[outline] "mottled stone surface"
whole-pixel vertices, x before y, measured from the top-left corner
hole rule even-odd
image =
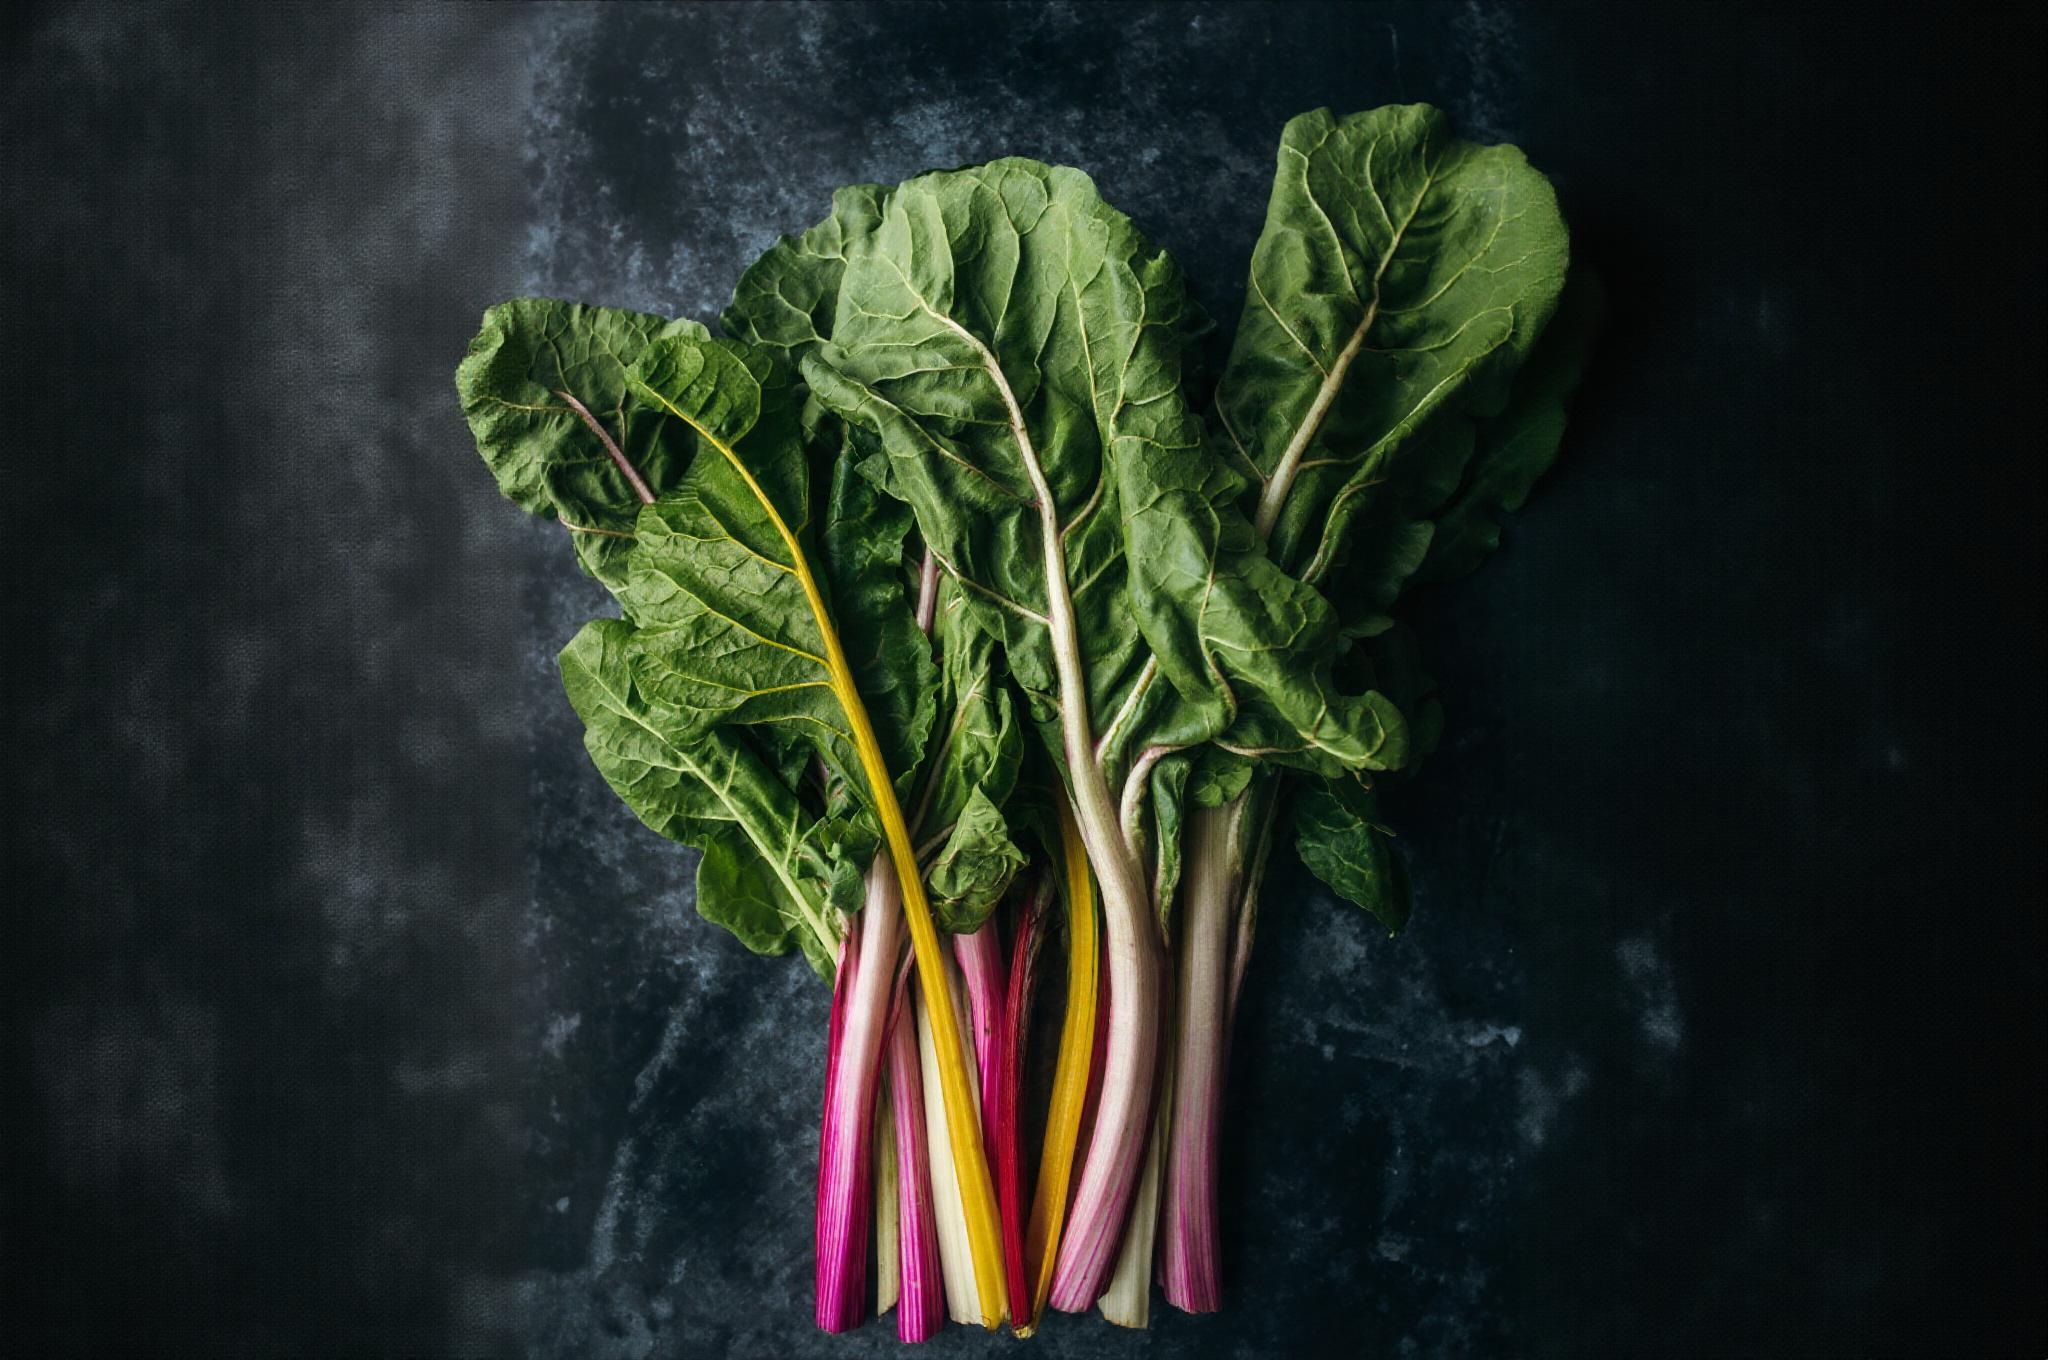
[[[1284,118],[1304,108],[1431,99],[1475,136],[1517,140],[1556,178],[1582,256],[1606,272],[1617,306],[1563,465],[1480,576],[1422,600],[1418,621],[1451,702],[1447,747],[1394,810],[1419,890],[1415,928],[1391,943],[1287,863],[1276,867],[1234,1057],[1225,1170],[1227,1313],[1131,1333],[1059,1318],[1033,1344],[1049,1357],[2042,1351],[2043,1263],[2041,537],[2042,31],[2014,21],[1449,6],[945,6],[8,8],[0,54],[8,193],[1,376],[8,410],[6,1074],[0,1350],[16,1353],[842,1357],[894,1349],[888,1322],[837,1340],[810,1331],[809,1227],[827,996],[799,962],[756,960],[693,916],[689,860],[638,827],[585,762],[551,655],[604,601],[557,536],[498,500],[470,450],[448,378],[485,303],[527,290],[710,319],[753,254],[820,215],[834,186],[1017,152],[1081,165],[1165,247],[1228,330]],[[1018,1348],[953,1329],[932,1355]]]

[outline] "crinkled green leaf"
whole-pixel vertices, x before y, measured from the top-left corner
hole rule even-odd
[[[874,185],[852,185],[835,192],[832,212],[824,221],[799,236],[783,237],[744,273],[720,322],[727,334],[778,353],[793,366],[803,354],[830,336],[848,242],[869,234],[879,222],[885,189]]]
[[[766,862],[748,846],[734,839],[712,836],[702,845],[696,878],[696,904],[703,918],[729,931],[753,952],[766,955],[785,954],[795,941],[798,932],[785,917],[786,891],[767,870]]]
[[[807,954],[831,960],[845,914],[860,904],[860,869],[873,846],[829,824],[819,824],[794,791],[733,732],[720,728],[687,733],[689,724],[638,684],[633,625],[619,620],[599,620],[586,625],[560,655],[564,689],[585,725],[585,746],[604,778],[643,822],[665,837],[718,854],[699,869],[699,910],[757,952],[780,953],[801,933]]]
[[[656,495],[679,479],[694,447],[689,433],[660,408],[644,402],[627,386],[626,373],[650,343],[672,336],[705,336],[704,328],[694,322],[544,299],[520,299],[491,307],[457,372],[457,389],[480,451],[506,496],[531,513],[551,515],[570,527],[580,565],[615,591],[621,587],[640,499],[600,438],[563,395],[575,398],[600,425]]]
[[[968,170],[924,175],[891,191],[867,234],[839,237],[844,264],[830,341],[802,352],[806,381],[826,407],[878,437],[881,452],[865,466],[916,513],[923,539],[964,586],[981,625],[1003,638],[1010,670],[1043,723],[1061,703],[1048,628],[1048,572],[1038,486],[1049,496],[1062,550],[1060,569],[1074,604],[1092,725],[1111,738],[1105,765],[1129,764],[1142,744],[1196,743],[1228,724],[1240,697],[1257,698],[1290,748],[1335,767],[1388,764],[1399,746],[1399,717],[1375,697],[1342,697],[1328,687],[1325,663],[1335,624],[1321,598],[1274,571],[1235,504],[1237,482],[1206,455],[1179,386],[1188,305],[1181,277],[1077,171],[1011,159]]]
[[[813,555],[809,471],[797,421],[797,401],[785,372],[764,353],[732,341],[681,339],[651,347],[631,376],[636,389],[697,430],[706,446],[671,492],[641,511],[622,603],[634,623],[643,684],[694,732],[720,724],[788,724],[802,732],[843,782],[863,796],[866,784],[844,702],[832,679],[826,635],[803,581]],[[850,577],[838,589],[863,605],[851,634],[868,639],[860,653],[862,690],[878,699],[871,713],[887,767],[898,776],[915,766],[921,742],[916,714],[928,725],[929,658],[912,620],[907,630],[867,615],[866,607],[907,615],[909,605],[897,588],[892,602]],[[869,547],[848,543],[840,549],[856,575],[875,564]]]
[[[1516,371],[1508,403],[1497,415],[1474,419],[1452,409],[1438,413],[1423,429],[1381,460],[1380,483],[1348,502],[1333,522],[1344,543],[1319,583],[1332,601],[1342,601],[1346,632],[1367,637],[1386,628],[1397,597],[1411,585],[1444,580],[1469,572],[1499,544],[1499,517],[1520,508],[1533,484],[1555,461],[1564,432],[1567,403],[1580,378],[1604,306],[1600,288],[1591,272],[1575,267],[1566,283],[1555,315],[1538,338],[1527,362]]]
[[[904,797],[915,788],[915,771],[930,738],[940,699],[939,672],[931,657],[931,644],[918,625],[912,605],[913,591],[905,572],[906,553],[914,522],[907,508],[885,496],[843,456],[832,462],[821,538],[832,610],[850,668]]]
[[[1191,766],[1186,793],[1198,807],[1220,807],[1242,794],[1248,786],[1257,768],[1253,761],[1212,746],[1201,750]]]
[[[1014,781],[1021,744],[995,639],[1004,632],[1001,618],[974,618],[979,600],[962,599],[960,584],[948,575],[935,629],[945,672],[947,718],[942,716],[925,780],[919,841],[936,846],[977,788],[1004,804]],[[847,245],[880,226],[882,191],[858,187],[836,194],[831,218],[800,237],[781,240],[742,279],[724,319],[727,329],[765,344],[782,346],[796,359],[816,349],[831,332],[834,311],[823,302],[836,297],[845,268]],[[1154,715],[1174,704],[1168,686],[1159,685],[1124,710],[1127,719],[1111,736],[1112,768]],[[1057,706],[1043,689],[1031,696],[1033,714],[1057,751]],[[875,433],[856,425],[849,427],[849,443],[863,442],[879,456],[881,446]],[[1047,824],[1038,831],[1057,830],[1049,802],[1043,809]],[[1034,802],[1018,799],[1028,823]],[[886,460],[877,456],[870,466],[881,468]]]
[[[1069,800],[1043,744],[1034,741],[1023,744],[1023,757],[1014,788],[1002,806],[1013,837],[1039,865],[1060,881],[1060,898],[1064,905],[1064,875],[1057,866],[1063,866],[1065,850],[1061,830],[1061,810]]]
[[[1003,812],[977,786],[972,789],[945,842],[927,868],[927,882],[932,904],[942,926],[953,932],[971,932],[984,923],[1027,858],[1011,839]]]
[[[1394,935],[1404,929],[1411,912],[1411,893],[1405,868],[1388,832],[1377,822],[1374,794],[1355,780],[1340,777],[1335,779],[1306,779],[1294,801],[1293,822],[1297,849],[1304,864],[1335,892],[1371,912]]]
[[[1443,414],[1381,458],[1382,481],[1339,503],[1329,521],[1335,547],[1328,561],[1317,567],[1315,582],[1341,611],[1347,636],[1372,638],[1393,624],[1392,610],[1427,558],[1436,528],[1433,517],[1454,492],[1471,456],[1476,439],[1471,421]]]
[[[1431,430],[1443,417],[1493,416],[1508,396],[1508,384],[1554,311],[1567,269],[1567,236],[1548,183],[1513,146],[1482,147],[1455,138],[1442,112],[1419,104],[1338,117],[1324,109],[1297,117],[1285,128],[1267,220],[1254,254],[1244,314],[1216,399],[1222,451],[1256,479],[1250,492],[1278,563],[1311,583],[1325,577],[1367,514],[1382,528],[1369,552],[1382,565],[1347,582],[1346,616],[1383,610],[1427,551],[1430,529],[1421,521],[1455,489],[1471,446],[1468,430]]]
[[[1443,714],[1435,679],[1426,669],[1418,639],[1407,625],[1397,622],[1358,645],[1360,661],[1370,678],[1368,682],[1386,694],[1408,717],[1411,737],[1410,758],[1395,778],[1412,778],[1420,768],[1421,761],[1434,750],[1442,732]]]
[[[1322,110],[1293,120],[1285,131],[1266,225],[1255,253],[1239,337],[1218,389],[1216,448],[1254,479],[1247,498],[1278,562],[1323,591],[1342,613],[1348,646],[1337,673],[1343,685],[1380,690],[1409,718],[1409,768],[1437,744],[1443,712],[1410,635],[1390,613],[1407,584],[1467,570],[1498,538],[1493,514],[1516,505],[1554,453],[1569,381],[1546,356],[1576,327],[1572,303],[1554,325],[1567,270],[1567,235],[1548,184],[1513,147],[1480,147],[1455,139],[1439,111],[1415,105],[1340,118]],[[1409,917],[1409,889],[1400,859],[1374,815],[1374,794],[1359,780],[1311,779],[1295,802],[1293,824],[1304,863],[1397,932]]]
[[[1154,810],[1154,823],[1150,837],[1152,859],[1151,874],[1155,911],[1164,940],[1170,945],[1173,939],[1173,908],[1183,862],[1183,828],[1186,822],[1187,788],[1195,761],[1187,755],[1176,755],[1160,761],[1151,771],[1151,804]]]
[[[1421,581],[1444,581],[1470,571],[1500,543],[1499,515],[1519,510],[1536,480],[1554,463],[1563,436],[1569,399],[1578,385],[1604,313],[1604,288],[1590,271],[1575,268],[1566,286],[1555,317],[1543,332],[1528,362],[1517,376],[1509,402],[1498,415],[1478,422],[1475,453],[1454,496],[1437,512],[1434,537],[1415,577]]]
[[[1011,695],[1004,682],[995,640],[972,624],[958,583],[941,578],[933,629],[940,650],[942,712],[930,744],[927,768],[921,774],[921,791],[912,816],[914,834],[921,845],[947,836],[977,793],[998,807],[1006,803],[1016,783],[1023,745]]]

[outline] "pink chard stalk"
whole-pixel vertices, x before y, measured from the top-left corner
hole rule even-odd
[[[899,977],[889,1021],[889,1068],[898,1164],[899,1257],[898,1336],[904,1342],[921,1342],[937,1334],[944,1324],[945,1308],[926,1135],[921,1069],[908,995],[908,970]]]
[[[827,1332],[844,1332],[861,1324],[867,1309],[867,1261],[873,1197],[871,1143],[878,1079],[895,966],[901,947],[903,921],[897,880],[885,858],[868,873],[866,902],[844,946],[834,993],[816,1210],[816,1325]]]
[[[1176,1098],[1168,1150],[1159,1278],[1168,1302],[1186,1312],[1215,1312],[1221,1305],[1217,1234],[1217,1160],[1233,981],[1231,930],[1237,885],[1235,831],[1235,804],[1228,810],[1202,810],[1191,821],[1180,939],[1180,1003],[1175,1034]]]
[[[988,1112],[995,1110],[1004,1048],[1003,1016],[1007,993],[1006,973],[1001,932],[993,915],[972,933],[955,934],[951,939],[967,993],[985,1125],[989,1123]]]
[[[1029,1333],[1031,1288],[1025,1258],[1026,1219],[1030,1209],[1020,1163],[1022,1072],[1037,981],[1037,963],[1044,936],[1041,924],[1052,878],[1048,874],[1021,905],[1012,948],[1004,1021],[1002,1058],[993,1116],[989,1119],[991,1164],[996,1178],[1008,1294],[1013,1303],[1013,1328]]]

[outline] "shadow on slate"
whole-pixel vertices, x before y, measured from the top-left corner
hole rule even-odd
[[[1197,1320],[1159,1306],[1148,1335],[1056,1317],[1032,1344],[1043,1355],[2038,1353],[2043,1347],[2042,851],[2041,413],[2044,194],[2037,21],[1618,7],[856,5],[407,9],[12,7],[0,115],[24,192],[7,213],[6,385],[18,482],[9,552],[7,836],[4,1350],[27,1354],[871,1355],[895,1352],[892,1319],[837,1339],[810,1330],[810,1231],[827,994],[798,961],[758,961],[693,915],[690,860],[638,826],[586,762],[552,654],[604,602],[557,535],[498,500],[467,441],[449,377],[485,304],[531,291],[710,320],[761,248],[822,216],[834,186],[1017,153],[1077,164],[1181,262],[1228,341],[1285,118],[1308,107],[1434,101],[1471,137],[1518,142],[1557,182],[1580,255],[1603,270],[1614,304],[1561,462],[1480,575],[1417,597],[1416,621],[1449,706],[1446,745],[1391,807],[1418,890],[1414,927],[1392,942],[1289,861],[1275,865],[1233,1059],[1223,1158],[1227,1311]],[[1016,1347],[952,1328],[930,1355]]]

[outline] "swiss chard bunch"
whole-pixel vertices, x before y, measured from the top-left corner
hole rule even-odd
[[[834,987],[817,1210],[817,1323],[838,1331],[894,1304],[905,1340],[929,1336],[942,1314],[1030,1333],[1048,1305],[1142,1327],[1155,1272],[1176,1307],[1217,1308],[1215,1157],[1225,1051],[1271,842],[1285,829],[1308,867],[1397,931],[1408,913],[1406,875],[1379,821],[1374,780],[1412,767],[1434,742],[1441,714],[1397,611],[1411,585],[1470,569],[1555,453],[1591,307],[1565,285],[1565,234],[1548,185],[1514,149],[1460,143],[1434,110],[1419,107],[1291,122],[1235,348],[1214,392],[1199,390],[1183,360],[1206,324],[1177,268],[1077,170],[1014,159],[841,191],[823,223],[777,243],[741,278],[716,340],[697,324],[534,300],[493,308],[457,380],[481,449],[509,498],[561,521],[584,568],[612,589],[624,617],[592,622],[562,652],[563,679],[602,774],[651,829],[699,850],[698,910],[761,953],[799,947]],[[1035,1176],[1023,1159],[1024,1055],[1047,942],[1065,937],[1065,1013]]]

